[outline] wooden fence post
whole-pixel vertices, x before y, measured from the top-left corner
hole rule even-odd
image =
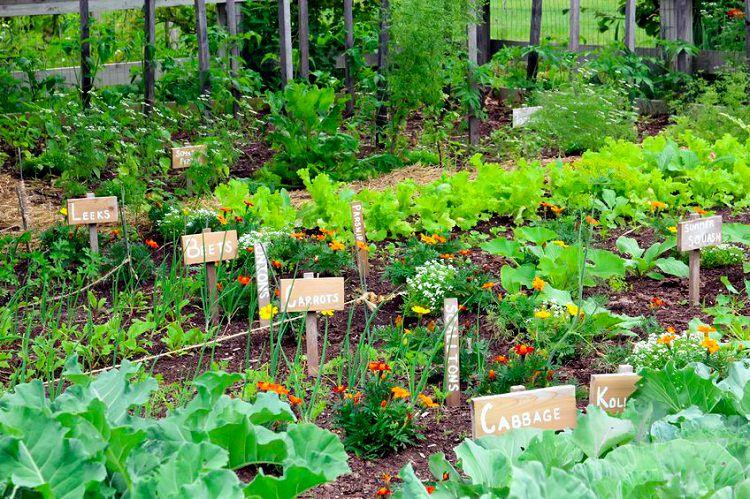
[[[542,7],[542,0],[532,0],[531,22],[530,39],[530,46],[539,46],[541,39]],[[536,78],[538,70],[538,63],[539,55],[535,50],[528,54],[527,79],[531,80]]]
[[[474,70],[478,64],[477,28],[473,19],[469,24],[467,30],[468,52],[468,63],[469,61],[468,76],[473,91],[478,91],[473,75]],[[469,109],[468,118],[469,145],[473,146],[477,145],[479,141],[479,121],[473,109]],[[476,13],[474,6],[472,6],[472,13]]]
[[[240,108],[239,104],[240,92],[235,81],[238,75],[239,69],[239,51],[238,42],[236,38],[238,33],[237,24],[237,10],[235,0],[226,0],[227,27],[230,38],[230,53],[229,57],[230,75],[232,79],[231,90],[233,97],[233,114],[235,118],[239,115]]]
[[[578,52],[580,49],[580,0],[570,0],[569,21],[569,45],[568,47],[571,52]]]
[[[491,37],[491,17],[490,2],[485,0],[482,4],[482,10],[480,19],[480,23],[478,26],[477,37],[478,59],[478,64],[483,65],[490,61],[492,56]]]
[[[626,0],[625,9],[625,24],[624,43],[627,49],[634,53],[636,44],[635,34],[636,32],[636,0]]]
[[[308,0],[299,0],[299,11],[298,15],[299,21],[299,46],[300,66],[299,73],[301,78],[306,81],[309,79],[310,68],[309,63],[309,25]]]
[[[210,92],[209,53],[207,34],[207,26],[205,0],[194,0],[196,19],[196,30],[198,45],[198,54],[199,64],[200,84],[201,94],[207,94]]]
[[[217,24],[222,28],[228,30],[227,21],[227,13],[226,4],[218,3],[217,2],[216,7]],[[223,65],[223,60],[226,56],[226,44],[219,44],[217,47],[217,56],[221,59]]]
[[[694,40],[693,35],[693,0],[674,0],[674,10],[676,22],[676,39],[692,44]],[[693,63],[692,58],[687,52],[683,51],[677,55],[676,66],[676,70],[688,73],[692,73],[692,67]]]
[[[90,95],[93,85],[93,81],[90,62],[91,53],[90,40],[90,13],[88,0],[79,0],[80,28],[81,58],[81,97],[83,108],[88,108],[90,104]]]
[[[155,0],[144,0],[145,34],[146,38],[144,48],[144,113],[148,115],[152,112],[155,102],[155,60],[154,62],[156,48],[155,33]]]
[[[290,0],[278,0],[279,37],[280,45],[280,60],[281,80],[282,88],[293,80],[292,50],[290,8]]]
[[[389,19],[390,13],[389,0],[381,0],[380,13],[380,28],[378,46],[378,71],[381,77],[378,84],[377,95],[378,107],[376,117],[376,145],[381,146],[385,143],[385,139],[383,131],[387,122],[388,115],[387,108],[384,103],[386,97],[387,87],[384,78],[387,70],[388,58],[389,30]]]
[[[353,0],[344,0],[344,16],[346,60],[345,78],[350,98],[346,105],[346,113],[350,116],[354,111],[355,101],[354,78],[354,62],[351,53],[354,46],[353,8]]]

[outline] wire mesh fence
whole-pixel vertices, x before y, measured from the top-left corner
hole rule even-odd
[[[605,45],[617,40],[622,40],[624,35],[624,14],[619,12],[619,0],[580,0],[581,7],[580,22],[581,45]],[[491,35],[493,39],[511,41],[528,42],[530,31],[531,9],[532,0],[490,0],[491,20]],[[549,39],[558,43],[567,44],[569,36],[569,16],[570,0],[543,0],[541,39]],[[636,33],[636,45],[648,47],[655,45],[655,39],[647,35],[644,30],[637,28]]]

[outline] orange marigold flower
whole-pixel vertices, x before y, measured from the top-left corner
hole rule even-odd
[[[275,297],[278,298],[280,297],[280,289],[276,288],[278,289],[275,289],[274,294]]]
[[[654,297],[650,299],[649,308],[655,309],[658,308],[662,307],[666,304],[665,303],[663,299],[656,297]]]
[[[490,380],[494,380],[496,377],[495,371],[491,369],[488,372],[488,377]]]
[[[523,357],[533,352],[536,349],[532,346],[531,346],[524,344],[520,344],[513,347],[516,354]]]
[[[236,223],[242,223],[244,221],[243,217],[239,216],[235,216],[235,219],[234,219]]]
[[[720,348],[718,342],[715,340],[710,338],[706,338],[701,342],[701,346],[707,349],[707,351],[711,354],[716,353],[719,349]]]
[[[119,236],[121,234],[121,230],[117,228],[113,229],[112,229],[110,233],[113,237]]]
[[[434,245],[437,243],[436,239],[432,236],[428,236],[424,234],[420,234],[420,240],[424,243],[430,245]]]
[[[537,276],[533,278],[532,284],[532,288],[537,291],[541,292],[544,288],[546,284],[544,280]]]
[[[420,393],[418,396],[419,401],[425,406],[425,407],[430,408],[438,407],[440,405],[438,403],[434,402],[432,398],[426,395]]]
[[[401,387],[395,386],[396,387],[392,387],[391,391],[395,399],[405,399],[409,397],[411,393],[407,390]]]
[[[554,371],[552,370],[548,370],[546,376],[546,380],[551,382],[554,376]]]
[[[247,286],[251,281],[251,276],[241,275],[237,277],[237,281],[243,286]]]
[[[280,269],[283,265],[281,261],[277,260],[272,260],[271,263],[274,268]]]
[[[217,219],[221,225],[225,225],[228,223],[224,215],[219,214],[221,215],[217,215]]]
[[[445,254],[441,254],[438,256],[442,259],[448,260],[452,260],[455,259],[455,255],[451,253],[443,253]]]
[[[223,284],[219,282],[218,284],[217,282],[217,289],[220,291],[224,290],[223,289]]]
[[[668,326],[666,329],[667,332],[671,334],[675,334],[676,333],[676,329],[672,326]]]
[[[585,221],[589,224],[593,226],[597,226],[601,223],[590,215],[588,215],[585,217]]]
[[[387,402],[386,400],[382,400],[380,404],[381,408],[385,408],[387,406]]]
[[[467,256],[471,254],[471,250],[469,249],[463,249],[458,251],[459,255],[463,256]]]
[[[319,241],[325,241],[327,237],[326,236],[325,234],[319,234],[314,237]]]
[[[446,238],[442,236],[437,234],[433,234],[432,238],[433,237],[437,243],[442,243],[440,244],[447,242],[447,240]]]
[[[705,210],[700,207],[697,206],[692,208],[692,211],[702,216],[708,214],[708,211]]]
[[[426,326],[427,330],[433,333],[436,327],[436,324],[434,320],[433,320],[429,322],[428,323]]]
[[[507,356],[503,355],[497,355],[494,360],[499,363],[503,364],[507,364],[509,360]]]
[[[391,371],[391,367],[387,363],[380,361],[373,361],[368,364],[368,368],[370,371],[383,373],[386,372]]]
[[[221,207],[220,210],[222,213],[226,214],[232,211],[232,209],[228,207]]]
[[[431,495],[435,490],[435,486],[429,485],[425,485],[426,492]]]
[[[338,251],[343,250],[345,249],[345,245],[342,243],[338,241],[332,241],[329,245],[330,249],[334,251]]]
[[[716,328],[712,326],[704,324],[701,324],[697,326],[697,330],[702,333],[707,334],[708,334],[712,332],[716,332]]]
[[[358,241],[356,242],[356,246],[359,250],[366,251],[370,251],[370,249],[369,245],[362,241]]]
[[[564,209],[563,207],[559,207],[555,205],[552,205],[550,208],[554,214],[559,215],[564,211]]]
[[[727,11],[727,16],[731,19],[740,19],[744,18],[745,14],[743,10],[741,9],[736,8],[732,8]]]
[[[323,228],[320,228],[319,231],[323,234],[327,236],[332,237],[335,235],[335,232],[336,231]]]
[[[395,326],[398,327],[402,326],[403,324],[403,318],[401,315],[397,315],[394,321]]]
[[[302,403],[302,399],[293,395],[289,395],[288,398],[289,401],[291,405],[299,405]]]
[[[155,241],[151,239],[146,239],[145,244],[145,245],[154,250],[158,249],[159,247],[158,243]]]
[[[306,236],[304,232],[294,232],[290,234],[290,237],[297,240],[304,240]]]
[[[392,493],[391,492],[388,488],[384,487],[382,487],[378,489],[376,493],[376,496],[388,496]]]
[[[342,394],[346,392],[347,386],[345,385],[336,385],[332,390],[333,393],[338,394]]]
[[[448,472],[444,472],[442,476],[442,480],[445,481],[449,479],[450,477]]]
[[[676,337],[674,334],[665,333],[658,338],[657,341],[658,344],[662,344],[668,346],[670,346]]]
[[[496,283],[492,281],[488,281],[490,282],[487,282],[482,285],[482,289],[484,289],[485,290],[494,288],[496,285]]]
[[[254,206],[253,202],[249,200],[245,200],[242,202],[246,205],[245,206],[249,208],[250,207]]]
[[[667,208],[667,204],[663,202],[659,201],[652,201],[648,204],[650,204],[650,208],[652,212],[655,211]]]

